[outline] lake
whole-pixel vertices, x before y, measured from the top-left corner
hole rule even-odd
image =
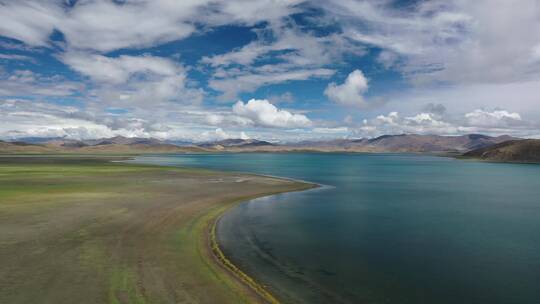
[[[273,175],[309,181],[325,185],[317,189],[256,199],[242,204],[226,213],[218,224],[218,237],[224,251],[233,262],[287,303],[540,303],[540,165],[501,164],[459,160],[442,157],[400,154],[276,153],[139,156],[135,161],[174,166],[190,166]]]

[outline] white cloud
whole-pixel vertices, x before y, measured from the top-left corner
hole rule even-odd
[[[294,114],[288,111],[280,109],[270,103],[266,100],[260,100],[252,99],[245,103],[238,101],[232,108],[234,114],[251,120],[256,125],[266,127],[293,128],[302,128],[309,127],[312,123],[305,115],[299,114]]]
[[[245,24],[252,25],[264,20],[269,21],[273,21],[297,12],[300,10],[295,7],[305,1],[303,0],[231,0],[220,2],[218,5],[219,14],[209,16],[209,19],[219,24],[235,22],[239,22]]]
[[[330,15],[339,19],[347,36],[357,41],[379,47],[401,57],[399,70],[414,81],[445,81],[453,83],[506,83],[539,77],[540,71],[540,63],[535,56],[535,48],[540,41],[540,19],[538,13],[538,2],[534,0],[507,1],[503,0],[489,0],[467,1],[462,0],[440,1],[420,1],[405,8],[393,6],[391,1],[346,1],[321,2],[321,4]],[[388,64],[387,58],[380,58],[383,64]]]
[[[232,134],[223,130],[222,128],[217,128],[214,130],[210,130],[202,132],[201,135],[196,141],[203,142],[212,141],[216,141],[233,138],[237,138],[245,140],[250,139],[250,137],[243,131],[236,133],[239,135]]]
[[[398,111],[401,113],[410,113],[414,112],[425,111],[425,105],[430,103],[442,105],[445,109],[445,112],[462,115],[477,109],[505,109],[509,111],[521,113],[525,118],[532,119],[536,117],[540,117],[540,81],[536,80],[535,81],[517,82],[505,84],[480,84],[462,85],[442,86],[401,90],[393,93],[387,96],[388,102],[383,109],[387,111]]]
[[[35,60],[31,57],[23,55],[13,54],[1,54],[0,52],[0,60],[19,61],[29,61],[35,63]]]
[[[150,74],[160,76],[172,76],[183,73],[183,68],[168,59],[151,56],[130,56],[124,55],[114,58],[95,54],[81,53],[75,53],[69,52],[60,57],[65,63],[75,70],[99,82],[105,82],[115,84],[119,84],[127,82],[132,76],[138,73],[145,74]]]
[[[522,123],[522,119],[520,114],[515,112],[509,112],[505,110],[498,110],[490,112],[484,110],[478,109],[464,115],[470,125],[476,126],[487,127],[505,127]]]
[[[396,112],[392,112],[387,115],[380,115],[373,119],[364,120],[362,125],[360,126],[354,131],[357,136],[368,137],[372,137],[387,134],[401,134],[405,133],[420,134],[437,134],[446,135],[455,134],[459,132],[456,126],[444,121],[438,120],[430,113],[419,113],[413,116],[402,117]]]
[[[97,88],[94,94],[100,97],[101,102],[118,105],[143,105],[154,106],[158,103],[165,101],[180,101],[184,103],[201,103],[204,93],[201,89],[187,87],[186,71],[183,66],[169,59],[152,56],[130,56],[124,55],[117,57],[107,57],[102,55],[76,52],[67,52],[60,57],[64,62],[76,71],[90,78],[95,84]]]
[[[229,134],[225,132],[222,128],[216,128],[215,130],[211,131],[206,131],[202,133],[201,138],[202,141],[221,140],[230,138]]]
[[[230,52],[209,57],[202,57],[201,62],[214,67],[227,66],[235,64],[244,65],[248,65],[253,63],[267,55],[271,52],[285,52],[278,58],[287,63],[296,66],[321,66],[332,63],[336,60],[340,59],[344,53],[352,53],[358,55],[364,53],[364,48],[360,46],[353,44],[341,34],[333,34],[325,36],[316,36],[309,32],[303,31],[293,23],[276,22],[261,30],[254,31],[257,35],[257,39],[245,45]],[[275,39],[268,39],[269,36]]]
[[[61,20],[62,10],[55,2],[47,2],[27,1],[24,0],[20,1],[14,1],[2,2],[0,5],[0,31],[0,35],[10,37],[24,42],[33,46],[45,46],[49,44],[48,39],[56,24]]]
[[[329,134],[345,134],[350,130],[346,127],[337,127],[331,128],[325,127],[321,127],[319,128],[315,128],[312,130],[316,133]]]
[[[324,93],[329,99],[339,104],[347,106],[352,106],[363,107],[368,106],[366,102],[363,95],[368,89],[368,81],[364,75],[361,70],[355,70],[350,73],[346,79],[343,84],[339,85],[335,83],[330,83],[325,90]]]
[[[455,135],[473,133],[480,133],[494,135],[508,134],[510,135],[527,137],[538,133],[540,125],[527,121],[523,120],[519,113],[503,110],[487,111],[478,109],[461,116],[451,116],[434,113],[421,112],[410,116],[403,116],[396,112],[391,112],[386,115],[379,115],[372,119],[365,119],[362,124],[354,130],[355,134],[359,136],[377,136],[387,134],[424,134]]]
[[[120,135],[130,137],[152,137],[164,139],[174,139],[196,141],[202,141],[222,139],[232,137],[246,137],[246,134],[225,132],[222,128],[210,128],[200,118],[208,113],[204,111],[176,111],[170,108],[166,111],[154,110],[143,111],[139,109],[122,115],[115,115],[99,109],[95,112],[86,108],[82,109],[72,106],[61,106],[43,102],[15,99],[0,99],[0,117],[2,121],[0,125],[0,138],[13,139],[23,137],[65,137],[73,139],[83,139],[109,137]]]
[[[19,100],[0,100],[0,115],[2,122],[0,129],[0,137],[5,138],[30,137],[61,137],[66,136],[79,139],[84,138],[108,136],[112,134],[111,129],[101,124],[78,118],[71,118],[71,114],[76,112],[77,108],[56,106],[44,103]]]
[[[334,71],[325,67],[343,58],[344,54],[351,54],[360,55],[365,52],[364,48],[346,38],[342,34],[316,35],[311,32],[301,28],[295,22],[279,20],[268,24],[265,28],[253,30],[258,37],[253,41],[227,53],[203,57],[200,62],[213,70],[213,77],[210,82],[210,86],[215,90],[223,92],[223,99],[234,99],[239,92],[251,92],[258,88],[269,84],[280,83],[292,80],[303,80],[316,77],[322,78],[332,76]],[[277,63],[258,65],[263,61],[271,58]]]
[[[251,139],[250,138],[243,130],[241,133],[240,131],[240,135],[239,138],[245,140]]]
[[[63,33],[69,47],[79,49],[95,50],[105,52],[123,48],[144,47],[176,40],[187,37],[196,31],[196,23],[209,26],[216,26],[226,24],[243,24],[252,25],[259,22],[278,19],[293,13],[298,0],[261,0],[253,1],[239,0],[219,2],[208,0],[186,0],[182,1],[160,0],[145,0],[116,2],[95,0],[79,1],[69,8],[63,1],[39,1],[24,0],[4,2],[0,11],[0,35],[13,38],[34,46],[46,46],[50,44],[50,36],[55,28]]]
[[[63,32],[70,46],[81,49],[90,49],[102,51],[108,51],[128,47],[143,47],[187,37],[195,31],[195,27],[190,22],[197,12],[199,7],[207,3],[207,1],[135,1],[118,4],[111,1],[85,1],[76,4],[74,8],[68,10],[64,20],[58,24],[59,29]]]
[[[299,69],[287,71],[283,71],[279,69],[275,71],[267,69],[268,67],[263,66],[255,69],[251,72],[241,72],[237,75],[224,78],[212,79],[209,82],[209,88],[223,92],[222,99],[228,100],[236,98],[239,92],[253,92],[258,88],[265,85],[280,83],[291,81],[304,80],[314,78],[328,78],[336,72],[334,70],[321,68],[315,69]]]
[[[399,59],[399,56],[395,53],[391,51],[386,50],[382,50],[379,54],[376,59],[377,62],[381,64],[387,69],[389,69],[395,66]]]
[[[82,85],[65,79],[59,76],[45,76],[33,72],[29,70],[16,70],[9,73],[0,71],[0,96],[11,96],[30,95],[34,97],[57,96],[71,96],[75,94],[84,87]]]

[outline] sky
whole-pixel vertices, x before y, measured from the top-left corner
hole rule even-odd
[[[181,0],[78,0],[0,0],[0,139],[10,140],[27,137],[61,137],[83,139],[121,136],[153,137],[165,140],[204,142],[229,138],[250,138],[281,142],[371,137],[406,133],[452,135],[475,133],[540,138],[540,0],[450,0],[440,1],[342,0],[312,1],[290,0]]]

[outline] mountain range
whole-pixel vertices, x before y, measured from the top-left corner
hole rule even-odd
[[[502,151],[508,151],[509,147],[505,143],[513,143],[512,147],[518,144],[523,146],[526,141],[528,149],[539,149],[531,142],[505,135],[495,137],[478,134],[472,134],[457,136],[423,135],[413,134],[403,134],[401,135],[385,135],[374,138],[348,139],[339,139],[324,141],[306,141],[291,143],[273,143],[266,141],[254,139],[228,139],[201,143],[197,143],[165,141],[153,138],[124,137],[120,136],[109,138],[78,140],[62,138],[20,138],[16,141],[0,141],[0,153],[131,153],[135,154],[144,153],[180,153],[213,152],[299,152],[303,151],[320,152],[403,152],[449,154],[459,155],[463,154],[467,157],[481,157],[487,159],[496,154],[498,159],[504,160],[508,158],[507,152],[488,152],[492,146]]]
[[[305,141],[293,143],[273,143],[266,141],[254,139],[228,139],[217,141],[201,143],[178,142],[164,141],[153,138],[125,137],[119,136],[107,138],[80,140],[61,138],[21,138],[10,142],[2,141],[0,147],[0,152],[20,151],[39,152],[53,152],[57,151],[70,152],[117,152],[142,151],[171,152],[200,152],[223,151],[246,152],[285,152],[289,151],[354,152],[408,152],[431,153],[461,153],[490,146],[511,140],[519,139],[506,135],[495,137],[478,134],[472,134],[457,136],[423,135],[413,134],[403,134],[401,135],[385,135],[374,138],[348,139],[339,139],[324,141]]]
[[[472,134],[456,136],[423,135],[411,134],[404,134],[400,135],[385,135],[369,139],[341,139],[329,141],[311,142],[302,142],[288,146],[297,149],[310,150],[314,148],[326,151],[372,152],[407,152],[430,153],[461,153],[479,148],[514,139],[517,139],[506,135],[494,137],[478,134]]]

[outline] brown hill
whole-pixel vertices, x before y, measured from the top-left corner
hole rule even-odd
[[[43,153],[52,152],[50,148],[42,145],[24,143],[22,142],[10,142],[0,141],[0,153],[20,154],[29,153]]]
[[[524,140],[511,140],[488,147],[477,149],[463,154],[464,157],[477,158],[490,161],[512,162],[531,163],[540,163],[540,139],[526,139]]]

